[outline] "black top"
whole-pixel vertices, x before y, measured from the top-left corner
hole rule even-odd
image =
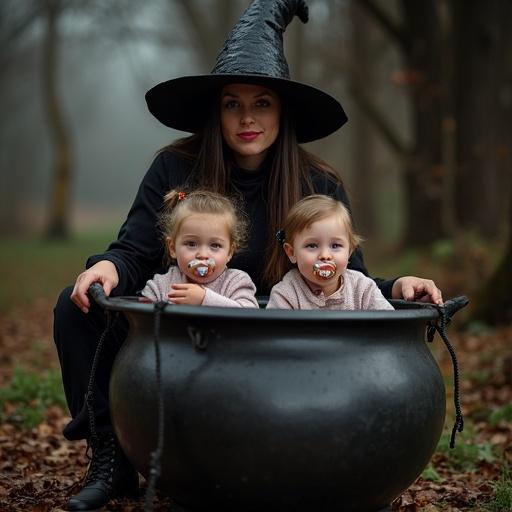
[[[162,152],[157,156],[143,179],[128,215],[120,230],[117,240],[110,244],[106,252],[102,254],[91,256],[86,263],[87,268],[102,260],[108,260],[115,264],[119,277],[119,283],[111,295],[131,295],[142,289],[148,279],[152,278],[155,273],[164,273],[167,269],[164,256],[164,244],[157,225],[157,217],[163,205],[163,197],[169,190],[183,186],[190,174],[190,164],[171,152]],[[266,186],[269,170],[267,162],[256,172],[234,167],[230,180],[231,192],[240,194],[249,222],[247,248],[234,255],[228,266],[240,269],[248,273],[256,285],[259,295],[268,295],[270,290],[261,283],[264,266],[264,257],[267,240],[266,217]],[[314,170],[311,174],[315,192],[333,197],[341,201],[350,209],[349,202],[343,185],[325,174]],[[350,258],[348,268],[359,271],[368,276],[361,251],[357,249]],[[375,280],[386,297],[390,298],[393,281]]]

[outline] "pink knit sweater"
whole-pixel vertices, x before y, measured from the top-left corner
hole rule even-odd
[[[237,269],[227,269],[213,281],[203,285],[206,291],[202,304],[204,306],[237,307],[258,308],[259,306],[255,297],[256,287],[247,273]],[[142,291],[142,295],[154,301],[166,301],[171,302],[167,295],[171,290],[171,285],[178,283],[188,283],[187,279],[177,266],[171,266],[166,274],[156,274],[152,279],[147,282],[145,287]]]
[[[339,310],[355,310],[359,309],[372,310],[390,310],[394,309],[384,297],[373,280],[356,271],[347,269],[343,275],[343,284],[337,291],[327,297],[319,289],[317,294],[311,290],[297,269],[293,269],[285,275],[283,279],[272,288],[267,308],[288,309],[316,309]]]

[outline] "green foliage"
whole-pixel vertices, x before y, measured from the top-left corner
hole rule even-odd
[[[472,320],[466,325],[465,330],[468,334],[479,336],[491,335],[495,332],[495,328],[484,322],[477,320]]]
[[[65,409],[66,404],[60,372],[52,370],[39,374],[32,373],[22,368],[16,368],[9,384],[0,389],[0,421],[4,422],[8,421],[23,428],[33,428],[43,421],[48,407],[55,405]]]
[[[490,512],[508,512],[512,510],[512,474],[509,467],[505,465],[500,478],[494,485],[494,489],[495,493],[493,499],[488,504],[486,509]]]
[[[434,259],[440,261],[440,262],[448,260],[454,256],[455,252],[455,244],[453,239],[443,239],[439,240],[432,244],[431,249],[431,254]]]
[[[489,380],[491,376],[490,370],[485,369],[483,370],[477,370],[469,372],[464,372],[462,376],[463,380],[467,380],[475,383],[479,385],[485,384]]]
[[[430,463],[423,471],[421,475],[423,479],[432,481],[436,483],[440,483],[444,482],[444,480]]]
[[[83,270],[86,259],[89,255],[104,251],[110,242],[115,236],[115,229],[105,231],[82,234],[67,241],[47,241],[36,238],[18,238],[0,239],[0,268],[4,269],[3,281],[0,290],[0,311],[6,311],[15,304],[19,306],[28,305],[34,300],[41,297],[56,297],[62,288],[73,283],[77,275]]]
[[[509,403],[499,408],[494,410],[489,417],[489,421],[492,426],[496,426],[499,422],[503,421],[512,422],[512,403]]]
[[[455,446],[452,450],[449,445],[450,443],[450,434],[444,434],[441,438],[437,447],[437,451],[446,454],[447,463],[454,469],[461,471],[471,471],[475,469],[478,462],[482,461],[493,462],[495,458],[492,444],[488,442],[477,444],[473,443],[474,431],[470,426],[466,426],[464,431],[456,435]]]

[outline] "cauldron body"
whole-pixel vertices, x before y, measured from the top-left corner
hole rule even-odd
[[[435,449],[443,428],[445,412],[445,391],[442,376],[425,342],[426,321],[438,318],[435,310],[331,312],[319,311],[268,311],[170,306],[161,314],[160,341],[165,428],[162,474],[157,486],[190,510],[206,510],[375,511],[389,504],[419,476]],[[123,304],[120,299],[116,308],[127,314],[131,325],[130,333],[114,364],[110,386],[111,415],[118,438],[129,459],[143,475],[148,475],[151,453],[157,445],[157,390],[155,372],[154,323],[151,305]]]

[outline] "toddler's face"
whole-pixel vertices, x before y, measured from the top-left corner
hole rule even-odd
[[[230,235],[226,216],[209,214],[192,214],[183,221],[175,240],[168,239],[169,254],[177,260],[177,264],[182,273],[186,275],[189,281],[201,284],[211,282],[223,272],[233,253]]]
[[[309,282],[313,289],[322,289],[325,295],[330,295],[336,291],[340,282],[340,277],[347,267],[350,254],[350,245],[345,226],[337,216],[331,216],[313,223],[310,227],[297,234],[294,239],[292,244],[285,243],[284,248],[291,262],[296,264],[301,275]]]

